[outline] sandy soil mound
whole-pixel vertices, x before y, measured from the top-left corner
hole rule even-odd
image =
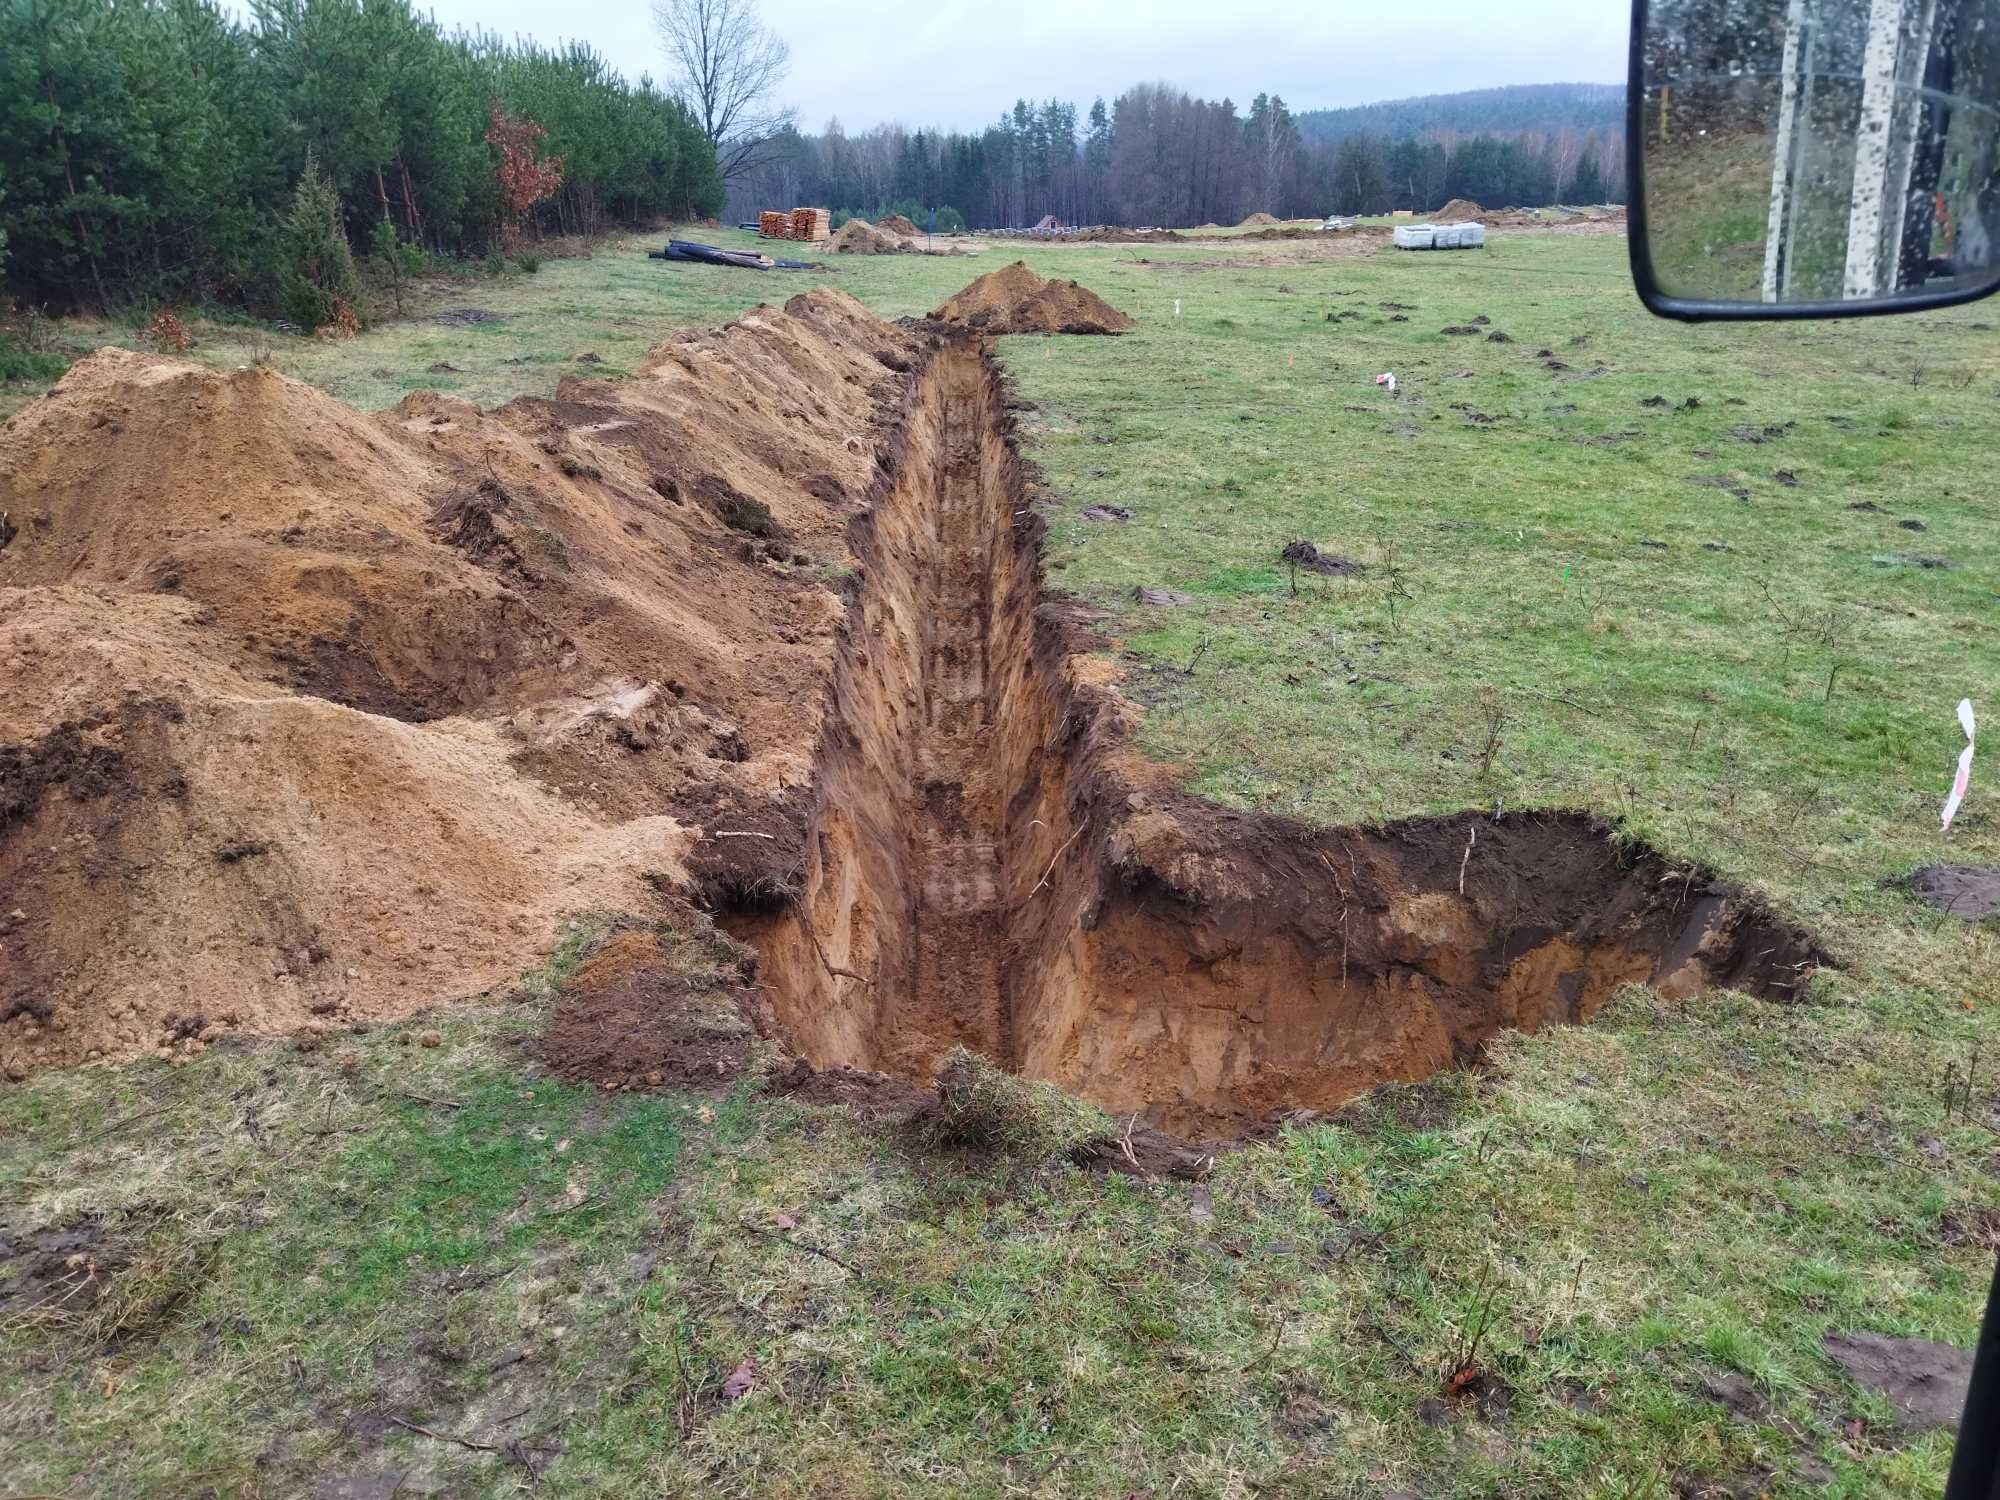
[[[1249,214],[1236,227],[1247,228],[1276,226],[1282,222],[1275,216],[1265,212],[1260,211]]]
[[[876,227],[889,233],[905,236],[917,236],[923,232],[907,217],[897,214],[893,214],[880,221]]]
[[[265,1032],[394,1014],[504,982],[545,955],[565,916],[594,909],[649,910],[661,890],[700,884],[730,807],[807,781],[844,599],[819,579],[814,560],[846,565],[845,529],[874,482],[920,341],[837,293],[818,291],[658,346],[631,380],[566,380],[553,400],[522,400],[491,412],[428,392],[372,415],[262,368],[220,375],[178,361],[101,350],[0,432],[0,822],[0,1061],[8,1070],[208,1038],[233,1026]]]
[[[838,253],[861,254],[884,254],[899,253],[907,249],[902,241],[864,220],[856,218],[849,220],[832,237],[832,247]]]
[[[1452,223],[1472,221],[1486,216],[1487,211],[1475,202],[1463,199],[1453,199],[1430,218],[1433,223]]]
[[[991,334],[1053,333],[1114,334],[1136,328],[1135,321],[1074,281],[1044,280],[1031,271],[1024,262],[1019,261],[980,277],[931,312],[931,319]]]

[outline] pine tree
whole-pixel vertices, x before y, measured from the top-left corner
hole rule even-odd
[[[1577,165],[1569,190],[1569,197],[1579,204],[1595,204],[1605,201],[1607,194],[1603,174],[1596,155],[1592,152],[1586,152]]]
[[[323,329],[341,329],[358,322],[358,283],[351,251],[343,228],[337,193],[312,154],[308,154],[288,211],[280,227],[280,300],[287,317],[302,331],[316,333]]]

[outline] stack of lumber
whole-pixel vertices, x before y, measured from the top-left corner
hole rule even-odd
[[[822,208],[794,208],[790,221],[790,237],[796,240],[812,242],[831,240],[830,212]]]
[[[777,239],[786,239],[791,237],[791,216],[780,212],[768,211],[759,211],[759,233],[761,237]]]

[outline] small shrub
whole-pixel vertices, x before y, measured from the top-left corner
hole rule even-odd
[[[522,252],[517,255],[516,260],[519,267],[525,274],[537,274],[543,263],[543,257],[537,252]]]
[[[51,352],[36,351],[0,343],[0,382],[21,380],[50,381],[59,379],[67,370],[69,363],[61,356]]]
[[[565,475],[572,477],[582,477],[592,479],[602,479],[602,470],[597,466],[588,462],[569,452],[563,452],[558,459],[558,466]]]
[[[721,508],[721,520],[730,528],[756,537],[775,537],[782,534],[782,529],[764,503],[748,496],[737,494],[726,499]]]
[[[331,298],[331,308],[328,320],[313,329],[314,338],[325,340],[336,340],[354,337],[360,333],[362,325],[359,316],[343,297],[336,295]]]
[[[150,320],[144,335],[146,340],[163,353],[186,353],[193,342],[184,324],[170,305],[159,309]]]
[[[1113,1130],[1110,1120],[1095,1108],[1046,1083],[1022,1078],[961,1047],[949,1052],[936,1079],[937,1103],[916,1121],[920,1137],[928,1147],[956,1149],[1042,1162],[1054,1160]]]
[[[506,263],[504,255],[497,249],[489,252],[482,262],[483,268],[486,274],[493,277],[498,277],[505,273]]]
[[[370,261],[389,286],[399,316],[404,310],[405,294],[410,282],[426,268],[429,257],[420,245],[401,240],[392,221],[385,215],[376,224],[371,236]]]
[[[489,126],[484,139],[501,153],[494,180],[505,212],[500,227],[502,242],[514,244],[533,205],[552,197],[564,181],[564,156],[542,156],[540,144],[547,134],[543,126],[529,117],[509,115],[496,98],[489,100]]]

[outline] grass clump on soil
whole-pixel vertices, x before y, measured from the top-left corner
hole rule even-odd
[[[1100,1111],[1052,1085],[1007,1072],[980,1055],[959,1046],[946,1055],[936,1076],[936,1106],[923,1112],[916,1125],[923,1146],[1041,1162],[1052,1161],[1111,1131],[1110,1120]]]
[[[782,530],[765,503],[748,496],[732,493],[723,499],[720,506],[720,518],[731,529],[745,534],[762,538],[775,538],[782,535]]]

